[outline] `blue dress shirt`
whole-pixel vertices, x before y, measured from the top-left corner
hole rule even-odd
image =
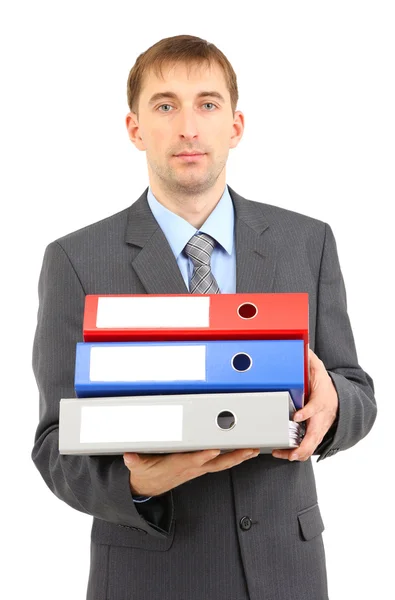
[[[236,261],[234,237],[234,209],[232,200],[227,185],[219,201],[202,226],[198,230],[183,218],[168,209],[157,200],[149,187],[147,195],[147,200],[153,215],[161,228],[173,252],[187,288],[190,289],[190,282],[193,272],[193,264],[191,260],[183,251],[186,244],[197,231],[210,235],[217,243],[213,250],[211,257],[211,269],[220,289],[220,293],[236,293]],[[152,497],[136,496],[132,498],[136,502],[145,502]]]

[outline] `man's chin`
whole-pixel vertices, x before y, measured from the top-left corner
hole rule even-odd
[[[207,174],[199,173],[175,173],[174,180],[173,178],[174,183],[180,185],[188,187],[189,186],[200,185],[204,185],[208,180]]]
[[[183,193],[196,194],[201,193],[205,191],[211,187],[207,179],[208,178],[200,178],[190,179],[177,178],[176,180],[171,181],[169,187],[175,191]]]

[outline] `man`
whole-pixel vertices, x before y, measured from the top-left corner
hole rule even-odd
[[[346,295],[331,227],[318,220],[267,204],[246,200],[226,184],[226,165],[229,149],[237,147],[244,130],[244,114],[235,110],[238,99],[236,77],[228,60],[215,46],[191,35],[163,39],[139,56],[128,78],[129,113],[125,119],[129,136],[136,148],[146,152],[149,186],[132,206],[110,217],[52,242],[46,249],[39,285],[40,305],[33,353],[35,374],[40,391],[40,419],[31,456],[48,486],[58,497],[77,510],[93,515],[88,600],[303,600],[326,600],[328,593],[322,533],[324,529],[318,503],[311,456],[318,455],[319,461],[355,444],[368,434],[377,416],[372,379],[359,366],[346,307]],[[75,344],[82,339],[82,322],[85,294],[148,294],[187,293],[308,292],[311,394],[307,403],[296,415],[307,424],[307,433],[299,448],[292,451],[281,450],[246,461],[246,449],[220,455],[212,450],[156,456],[127,453],[122,456],[60,456],[58,450],[59,399],[74,396]]]

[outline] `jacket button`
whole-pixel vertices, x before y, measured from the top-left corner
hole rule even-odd
[[[252,522],[250,518],[246,516],[245,516],[241,518],[240,523],[240,528],[245,531],[250,529],[252,525]]]

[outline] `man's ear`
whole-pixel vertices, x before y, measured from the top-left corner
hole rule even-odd
[[[139,133],[139,127],[137,114],[133,112],[129,112],[126,116],[125,120],[129,138],[133,143],[136,147],[138,149],[142,151],[146,150],[145,146]]]
[[[234,116],[233,129],[233,134],[230,139],[230,149],[236,148],[240,141],[243,135],[245,122],[244,119],[244,114],[240,111],[236,111]]]

